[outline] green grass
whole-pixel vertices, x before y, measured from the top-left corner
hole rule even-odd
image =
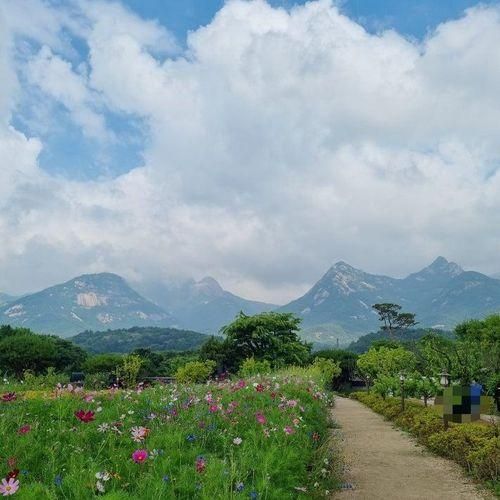
[[[16,401],[0,403],[0,479],[16,468],[20,485],[15,497],[23,499],[87,499],[97,495],[107,499],[200,498],[260,498],[273,499],[322,497],[336,485],[332,472],[335,460],[328,446],[328,409],[331,399],[305,371],[299,371],[262,378],[247,379],[243,388],[235,381],[194,386],[159,386],[139,392],[134,391],[63,393],[59,395],[33,392],[18,393]],[[150,430],[144,442],[133,442],[131,428],[142,425]],[[84,424],[73,413],[81,409],[95,411],[95,420]],[[132,453],[137,449],[146,449],[150,456],[142,465],[132,461]],[[102,482],[106,493],[97,493],[97,475],[108,472],[111,479]],[[32,428],[27,434],[21,435],[18,430],[27,424]],[[267,421],[260,424],[255,416],[260,411]],[[198,457],[203,457],[204,470],[197,470]],[[101,424],[109,424],[110,430],[99,432]],[[241,438],[241,444],[234,444],[234,438]]]

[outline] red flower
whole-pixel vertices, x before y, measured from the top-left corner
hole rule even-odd
[[[18,430],[18,434],[23,435],[24,435],[30,432],[31,430],[31,426],[29,425],[22,425]]]
[[[15,479],[18,477],[20,471],[18,470],[20,469],[14,469],[7,473],[6,479],[9,480],[10,478]]]
[[[262,392],[264,391],[264,387],[263,385],[259,383],[255,388],[256,391],[258,392]]]
[[[196,471],[201,474],[201,473],[205,472],[206,467],[206,463],[205,459],[201,456],[199,456],[196,460]]]
[[[95,418],[95,413],[92,411],[88,411],[80,410],[75,412],[75,417],[79,419],[81,422],[88,423],[94,420]]]
[[[4,402],[9,402],[13,401],[17,399],[17,396],[15,392],[8,392],[10,393],[6,393],[1,396],[1,400]]]

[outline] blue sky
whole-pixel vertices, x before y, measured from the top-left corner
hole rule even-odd
[[[39,157],[40,165],[49,172],[81,180],[116,176],[142,164],[144,145],[147,135],[147,124],[132,116],[102,111],[108,127],[116,134],[117,140],[111,143],[102,144],[84,135],[79,127],[74,124],[62,106],[47,102],[47,111],[54,119],[52,128],[41,131],[34,125],[39,109],[40,95],[34,91],[25,96],[18,106],[18,111],[13,118],[13,124],[29,136],[41,136],[44,140],[44,148]],[[388,29],[394,29],[410,38],[422,39],[440,23],[463,15],[465,9],[478,3],[473,0],[344,0],[339,2],[341,11],[373,33]],[[187,33],[207,24],[224,4],[224,0],[125,0],[121,2],[143,18],[157,20],[173,34],[181,47],[185,44]],[[306,3],[292,0],[270,0],[270,4],[287,8]],[[86,46],[80,39],[73,39],[72,44],[83,61],[86,57]],[[81,61],[73,60],[75,66]]]

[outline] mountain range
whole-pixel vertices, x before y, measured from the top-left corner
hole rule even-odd
[[[25,326],[39,332],[68,336],[87,330],[123,329],[138,326],[175,327],[206,333],[217,333],[220,327],[230,322],[240,310],[250,315],[266,311],[293,312],[303,319],[303,338],[325,344],[340,343],[345,344],[379,327],[378,316],[372,308],[374,303],[391,302],[400,304],[404,311],[416,313],[419,327],[451,329],[462,320],[500,312],[500,280],[472,271],[465,271],[458,265],[440,257],[427,267],[404,278],[397,278],[367,273],[342,261],[335,264],[302,296],[283,306],[248,300],[224,290],[214,278],[206,277],[199,281],[189,280],[179,283],[159,283],[137,292],[121,277],[108,273],[84,275],[59,285],[3,303],[0,296],[0,323]]]
[[[102,273],[91,275],[84,275],[66,282],[20,298],[0,306],[0,324],[26,327],[41,333],[52,333],[65,337],[87,330],[101,330],[105,328],[125,328],[133,326],[170,326],[175,323],[173,317],[157,305],[141,296],[127,284],[122,277],[109,273]]]
[[[248,316],[275,309],[277,305],[245,299],[223,289],[219,283],[212,277],[206,277],[198,281],[192,279],[179,282],[161,283],[154,284],[140,291],[146,296],[150,298],[161,307],[171,312],[181,326],[193,330],[203,333],[217,333],[221,327],[231,322],[240,311],[244,311]]]
[[[302,317],[304,326],[317,341],[331,342],[338,337],[343,342],[377,329],[379,324],[377,315],[371,306],[376,303],[389,302],[400,304],[404,311],[415,313],[420,326],[444,329],[452,329],[458,322],[471,318],[480,317],[500,311],[500,280],[495,279],[474,271],[465,271],[455,263],[447,261],[444,257],[438,257],[434,262],[420,271],[403,278],[394,278],[386,276],[370,274],[355,268],[344,262],[339,262],[330,268],[316,284],[303,296],[278,309],[295,313]]]

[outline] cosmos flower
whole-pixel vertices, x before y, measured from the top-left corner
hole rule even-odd
[[[148,428],[141,426],[138,427],[132,427],[131,432],[132,437],[133,441],[138,442],[140,442],[144,440],[148,435],[150,431]]]
[[[15,494],[19,488],[19,480],[12,478],[7,479],[2,479],[0,486],[0,494],[2,494],[2,496],[9,496]]]
[[[9,393],[4,393],[1,397],[1,401],[4,402],[11,402],[16,400],[17,398],[17,396],[15,392],[7,392]]]
[[[201,474],[202,473],[205,471],[206,467],[206,461],[203,456],[198,456],[196,460],[196,471]]]
[[[94,420],[95,418],[95,413],[92,411],[89,411],[79,410],[75,412],[75,417],[79,420],[84,423],[88,423]]]
[[[283,428],[284,432],[288,435],[290,435],[294,433],[294,429],[290,426],[287,426]]]
[[[242,443],[242,438],[238,437],[237,437],[233,439],[233,443],[238,446]]]
[[[265,425],[267,421],[266,418],[262,412],[257,412],[255,415],[257,422],[262,425]]]
[[[22,425],[18,430],[18,434],[20,435],[24,435],[30,432],[31,430],[31,426],[29,425]]]
[[[139,450],[135,450],[132,454],[132,457],[133,461],[139,464],[141,464],[145,462],[148,458],[148,454],[147,450],[141,449],[137,449]]]

